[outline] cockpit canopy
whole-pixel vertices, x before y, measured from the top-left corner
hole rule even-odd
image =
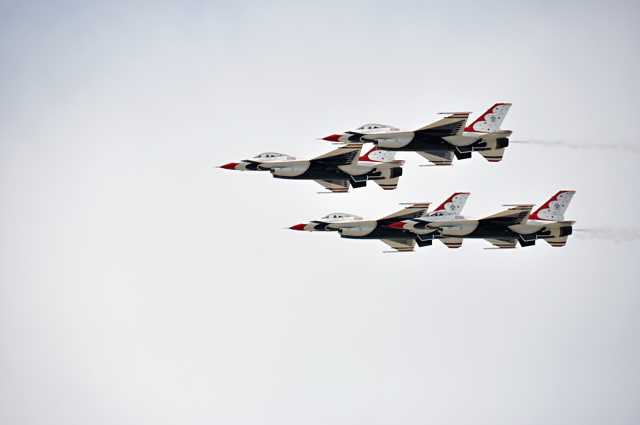
[[[430,212],[425,216],[432,217],[438,217],[451,216],[455,216],[457,215],[456,213],[443,210],[438,210],[440,211],[434,211]],[[459,216],[458,214],[458,217],[462,217],[463,216]]]
[[[380,124],[367,124],[355,129],[358,130],[372,130],[386,128],[393,128],[392,126]]]
[[[264,152],[259,155],[254,156],[253,159],[270,160],[268,159],[279,158],[295,159],[295,158],[285,153],[271,152]]]
[[[357,216],[352,214],[340,213],[332,213],[322,217],[322,220],[332,220],[348,218],[352,218],[355,220],[362,220],[362,217]]]
[[[289,157],[289,155],[288,154],[273,152],[265,152],[253,157],[256,159],[274,158],[279,157]]]

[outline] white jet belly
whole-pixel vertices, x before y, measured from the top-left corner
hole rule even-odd
[[[296,161],[296,162],[269,164],[264,164],[261,166],[270,168],[271,172],[276,176],[291,177],[298,176],[302,174],[307,171],[310,166],[310,161]]]
[[[395,149],[403,147],[413,140],[415,136],[414,132],[399,132],[383,134],[376,134],[366,135],[362,137],[363,141],[368,140],[375,141],[380,149],[388,148]]]
[[[479,223],[477,220],[466,220],[464,221],[457,221],[445,222],[433,223],[429,224],[429,227],[435,227],[439,228],[444,236],[462,236],[467,235],[474,231],[477,227]]]
[[[342,223],[340,224],[336,223],[327,227],[335,228],[339,228],[342,234],[346,236],[365,236],[372,232],[377,226],[377,221],[362,221],[346,224]]]

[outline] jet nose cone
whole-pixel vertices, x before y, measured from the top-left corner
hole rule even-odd
[[[322,138],[322,140],[324,140],[334,142],[338,142],[341,135],[335,134]]]
[[[218,168],[221,168],[233,170],[235,170],[238,163],[230,163],[223,165]]]
[[[289,229],[293,230],[297,230],[302,231],[306,229],[304,228],[308,225],[306,223],[302,223],[290,227]]]
[[[387,227],[399,229],[404,229],[405,223],[403,222],[398,222],[391,224]]]

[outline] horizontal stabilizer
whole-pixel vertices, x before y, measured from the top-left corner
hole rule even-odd
[[[372,180],[376,183],[383,189],[386,190],[392,190],[396,189],[399,181],[399,177],[395,177],[395,178],[386,179],[382,179]]]
[[[482,151],[478,151],[482,156],[490,162],[497,162],[502,161],[505,150],[504,148],[499,148],[501,149],[497,149]]]
[[[553,247],[561,247],[565,246],[568,236],[564,236],[562,237],[553,238],[549,238],[543,239]]]
[[[443,239],[438,239],[449,248],[458,248],[462,245],[463,239],[461,238],[441,238]]]

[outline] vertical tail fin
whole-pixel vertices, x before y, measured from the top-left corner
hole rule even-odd
[[[492,133],[500,131],[500,127],[508,111],[512,104],[508,103],[497,103],[490,108],[470,125],[463,130],[466,132],[473,132]]]
[[[564,221],[564,214],[575,192],[576,191],[560,191],[550,199],[531,215],[530,215],[529,219],[533,220],[556,221]]]
[[[445,213],[452,214],[459,214],[463,208],[470,194],[470,193],[459,192],[453,194],[431,213],[440,211]]]

